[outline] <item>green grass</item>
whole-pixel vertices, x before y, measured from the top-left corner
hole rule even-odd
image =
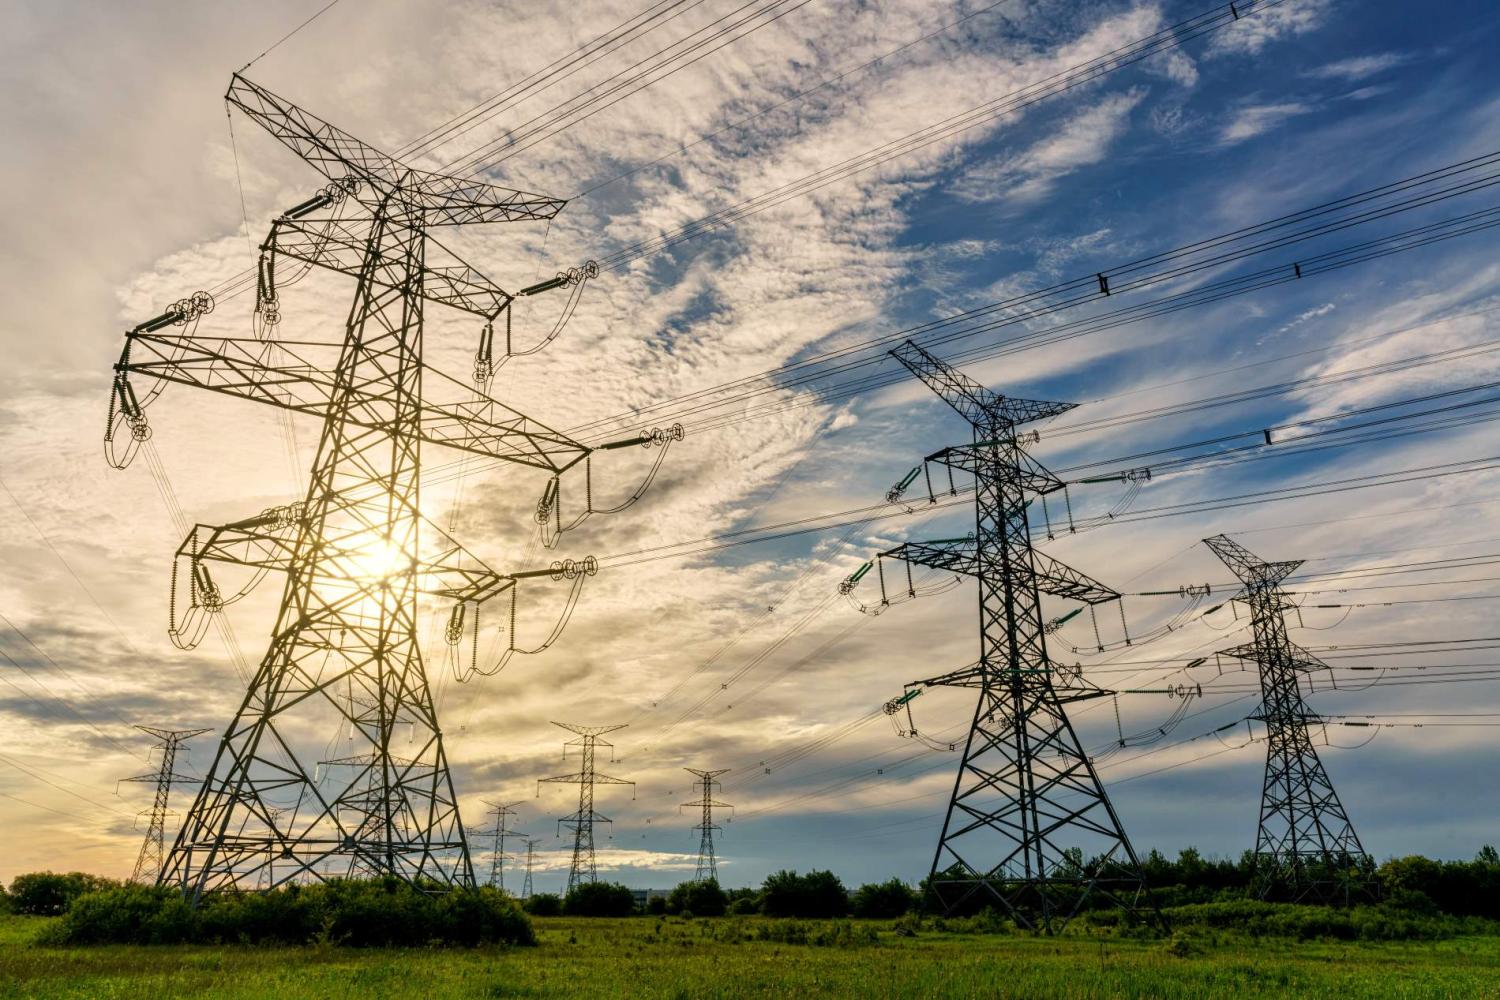
[[[48,948],[33,943],[49,918],[0,917],[0,997],[51,998],[302,998],[470,998],[615,996],[684,998],[853,996],[866,1000],[909,997],[1166,998],[1234,997],[1414,997],[1500,998],[1500,937],[1462,937],[1436,942],[1356,943],[1253,939],[1222,933],[1186,933],[1169,942],[1077,934],[1050,940],[1019,935],[968,935],[924,929],[914,937],[899,936],[889,924],[853,922],[853,933],[831,934],[831,922],[806,924],[807,930],[838,942],[821,946],[755,939],[786,926],[754,917],[714,920],[549,918],[536,920],[540,944],[530,948],[465,950],[212,947],[147,947]]]

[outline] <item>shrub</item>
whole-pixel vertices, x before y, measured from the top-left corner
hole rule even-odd
[[[914,909],[917,901],[912,890],[896,877],[886,882],[862,885],[853,895],[851,901],[851,911],[856,918],[891,919],[902,915]]]
[[[526,912],[536,916],[552,917],[561,915],[563,911],[563,899],[556,894],[546,893],[530,895],[522,904]]]
[[[653,896],[648,899],[646,909],[647,914],[658,916],[668,913],[668,901],[665,897],[657,896]]]
[[[829,918],[846,916],[849,906],[848,894],[839,879],[829,871],[813,871],[802,877],[792,871],[780,871],[768,877],[763,886],[760,911],[772,917]]]
[[[491,943],[534,944],[532,925],[513,900],[491,887],[452,890],[431,886],[413,886],[395,879],[373,880],[339,880],[304,886],[293,885],[259,893],[227,892],[206,896],[195,911],[176,888],[125,885],[81,896],[47,935],[48,943],[78,945],[110,943],[137,944],[208,943],[291,944],[322,942],[362,947],[407,946],[437,944],[468,946]]]
[[[728,898],[715,880],[701,882],[695,881],[681,883],[673,889],[666,903],[665,910],[672,913],[689,912],[697,916],[715,917],[724,915],[728,908]]]
[[[878,935],[874,928],[867,926],[855,926],[846,919],[819,924],[811,924],[798,920],[776,920],[763,923],[755,927],[752,936],[757,940],[787,944],[845,948],[862,946],[878,943]]]
[[[634,894],[629,888],[617,883],[596,882],[579,884],[568,892],[563,902],[563,912],[570,916],[613,917],[633,915],[636,909]]]
[[[746,916],[760,913],[759,901],[754,896],[742,896],[733,900],[728,907],[728,913],[737,916]]]
[[[111,943],[126,944],[176,944],[194,940],[196,917],[180,891],[167,887],[126,884],[82,895],[75,899],[59,924],[50,929],[46,937],[50,943],[86,945]]]
[[[79,872],[62,874],[50,872],[20,874],[12,880],[8,895],[15,912],[33,915],[58,915],[64,913],[77,898],[85,894],[121,885],[116,881]]]

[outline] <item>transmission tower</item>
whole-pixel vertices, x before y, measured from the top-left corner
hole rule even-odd
[[[154,737],[159,741],[150,749],[162,752],[157,772],[122,779],[126,781],[155,784],[155,792],[148,829],[130,878],[132,882],[154,884],[160,874],[164,861],[165,841],[164,832],[171,786],[175,784],[195,783],[197,779],[178,774],[174,770],[178,748],[187,740],[210,731],[206,729],[184,730],[169,730],[138,725],[134,727]]]
[[[715,779],[730,769],[708,771],[691,768],[684,768],[699,779],[697,783],[701,794],[699,799],[691,802],[681,803],[679,808],[701,807],[701,822],[695,829],[700,832],[700,846],[695,878],[697,882],[717,881],[716,857],[712,833],[720,828],[713,823],[713,811],[715,807],[733,809],[732,805],[713,800],[713,787],[719,784]]]
[[[1024,451],[1031,439],[1018,426],[1071,410],[1075,404],[1008,398],[990,391],[909,341],[890,353],[971,424],[974,442],[937,451],[926,461],[971,474],[975,484],[975,532],[963,538],[904,544],[879,556],[977,578],[979,591],[980,658],[974,666],[906,685],[910,688],[941,686],[974,689],[979,694],[931,870],[930,887],[943,910],[997,904],[1022,926],[1052,932],[1077,913],[1091,894],[1102,894],[1132,912],[1148,907],[1140,864],[1110,801],[1066,714],[1064,704],[1111,694],[1055,669],[1047,654],[1041,592],[1093,605],[1119,599],[1117,592],[1033,549],[1027,513],[1032,501],[1066,485]]]
[[[526,865],[522,896],[523,900],[530,898],[534,894],[533,879],[534,857],[534,849],[538,841],[528,838],[526,842]]]
[[[273,636],[169,855],[160,880],[180,885],[195,901],[203,892],[367,872],[469,886],[475,879],[417,632],[419,597],[453,603],[451,625],[471,621],[477,650],[479,604],[509,594],[512,652],[516,581],[533,576],[580,581],[598,569],[592,559],[555,561],[549,569],[503,574],[491,569],[422,515],[418,501],[422,446],[438,445],[547,472],[546,513],[556,505],[559,477],[602,448],[666,443],[672,432],[655,432],[595,447],[579,443],[490,397],[488,390],[496,363],[494,323],[505,322],[505,357],[510,357],[510,305],[516,296],[579,285],[595,270],[572,271],[510,294],[429,235],[436,226],[552,219],[565,202],[409,167],[237,74],[225,98],[329,180],[322,192],[277,217],[262,247],[252,337],[199,335],[199,320],[215,303],[200,292],[128,332],[113,384],[106,444],[111,463],[123,468],[151,435],[144,410],[171,382],[319,417],[323,426],[304,499],[222,526],[197,525],[177,553],[190,567],[180,595],[174,566],[171,635],[189,647],[202,633],[201,620],[236,599],[212,580],[210,561],[287,575]],[[342,337],[278,339],[277,262],[349,275],[358,281]],[[436,304],[482,321],[473,386],[423,362],[424,312]],[[355,735],[355,751],[314,779],[320,735],[347,725]],[[274,876],[260,877],[275,858]]]
[[[626,724],[590,727],[554,722],[553,724],[576,734],[578,738],[564,743],[564,758],[569,747],[579,748],[581,766],[578,772],[538,780],[538,795],[541,783],[567,783],[579,785],[579,806],[576,813],[559,819],[559,828],[566,826],[574,831],[574,847],[567,888],[569,893],[580,883],[597,882],[594,827],[596,823],[611,823],[610,819],[594,810],[595,784],[634,786],[634,782],[598,773],[595,768],[595,754],[598,747],[613,748],[612,744],[599,739],[601,735],[625,728]]]
[[[1219,653],[1258,664],[1263,702],[1251,717],[1266,725],[1267,753],[1255,854],[1257,880],[1263,895],[1324,902],[1371,894],[1373,863],[1363,849],[1310,738],[1307,725],[1322,722],[1303,702],[1299,677],[1305,671],[1330,669],[1328,665],[1289,639],[1284,615],[1295,607],[1279,584],[1302,564],[1302,559],[1267,563],[1223,534],[1203,540],[1245,586],[1233,599],[1249,606],[1253,641]]]
[[[491,842],[491,848],[489,852],[490,868],[487,883],[504,892],[504,863],[509,857],[505,849],[506,838],[522,834],[508,826],[509,819],[517,814],[514,808],[520,802],[506,803],[499,803],[486,800],[486,804],[489,808],[487,815],[494,817],[493,824],[488,828],[469,832],[471,837],[489,837]]]

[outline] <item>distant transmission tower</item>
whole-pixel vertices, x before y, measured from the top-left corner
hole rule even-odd
[[[593,560],[553,562],[551,569],[505,574],[490,569],[420,513],[421,447],[436,445],[545,471],[550,477],[538,520],[556,514],[559,477],[600,449],[634,443],[664,445],[681,433],[658,432],[590,448],[504,405],[487,394],[497,361],[494,323],[505,322],[505,356],[510,356],[510,307],[514,297],[566,286],[578,290],[595,269],[574,270],[511,294],[449,251],[429,231],[462,224],[552,219],[565,202],[412,168],[236,74],[225,98],[329,180],[322,192],[277,217],[262,247],[252,337],[198,335],[198,319],[213,309],[213,296],[200,292],[128,332],[114,381],[106,443],[111,462],[122,469],[151,435],[144,410],[168,383],[179,383],[318,417],[323,424],[307,490],[300,501],[220,526],[196,526],[177,554],[190,563],[181,594],[174,579],[171,634],[189,647],[202,635],[204,618],[239,596],[220,589],[208,571],[210,561],[287,574],[272,639],[173,846],[161,877],[189,894],[367,872],[449,884],[473,884],[472,866],[418,636],[419,596],[453,604],[450,632],[472,624],[477,649],[479,604],[514,591],[523,576],[578,580],[597,571]],[[278,339],[277,263],[330,269],[358,280],[342,334]],[[434,305],[454,309],[483,323],[472,385],[423,361],[424,314]],[[354,750],[318,777],[314,762],[330,731],[347,726],[354,732]]]
[[[526,863],[523,890],[521,897],[523,900],[531,898],[534,892],[533,879],[534,857],[534,849],[538,841],[528,838],[526,842]]]
[[[1279,584],[1302,563],[1302,559],[1267,563],[1223,534],[1203,540],[1245,586],[1234,598],[1250,607],[1253,641],[1220,653],[1258,664],[1263,702],[1252,717],[1266,724],[1267,754],[1254,863],[1262,894],[1325,902],[1370,894],[1372,862],[1364,850],[1309,737],[1308,725],[1323,721],[1304,704],[1298,676],[1304,671],[1329,669],[1327,665],[1289,639],[1284,614],[1295,607]]]
[[[471,831],[470,836],[490,837],[491,847],[489,854],[490,866],[487,883],[504,892],[504,863],[509,857],[505,848],[506,839],[521,834],[508,826],[509,819],[517,814],[514,808],[520,802],[506,803],[499,803],[486,800],[486,804],[489,808],[488,815],[493,817],[493,825],[486,829]]]
[[[568,747],[578,747],[582,758],[579,772],[542,779],[537,783],[570,783],[579,785],[579,806],[577,812],[559,820],[559,826],[569,826],[574,832],[574,848],[567,888],[569,893],[579,884],[597,882],[594,827],[596,823],[610,823],[610,819],[594,810],[595,784],[634,785],[634,782],[598,773],[595,768],[596,747],[612,748],[612,744],[598,739],[601,735],[625,728],[625,724],[608,726],[586,727],[554,722],[558,726],[576,734],[578,738],[564,743],[564,758]]]
[[[693,829],[700,831],[700,847],[695,878],[696,882],[717,881],[716,857],[712,833],[720,828],[713,823],[713,811],[715,807],[732,809],[731,804],[715,801],[712,796],[714,786],[719,784],[715,779],[730,769],[724,769],[708,771],[690,768],[684,769],[697,776],[701,797],[697,800],[680,804],[680,808],[701,807],[701,822]]]
[[[1100,893],[1132,912],[1147,903],[1141,866],[1109,799],[1064,710],[1065,703],[1111,694],[1097,687],[1077,685],[1054,667],[1047,652],[1040,594],[1047,593],[1093,605],[1118,599],[1119,593],[1032,549],[1028,514],[1033,501],[1066,485],[1027,454],[1019,425],[1064,413],[1075,404],[1008,398],[992,392],[909,341],[890,353],[971,424],[974,443],[942,449],[926,461],[971,474],[975,484],[975,531],[965,538],[905,544],[880,556],[977,578],[979,589],[980,659],[974,666],[907,685],[973,688],[979,695],[931,870],[930,887],[943,910],[996,904],[1021,925],[1051,932],[1077,913],[1091,894]]]
[[[206,729],[186,730],[169,730],[137,725],[137,729],[157,738],[158,742],[151,748],[162,752],[157,772],[122,779],[131,782],[150,783],[155,785],[155,795],[150,814],[149,826],[129,881],[153,885],[159,876],[164,863],[164,834],[171,786],[175,784],[196,783],[197,779],[175,773],[174,767],[178,749],[186,740],[210,731]]]

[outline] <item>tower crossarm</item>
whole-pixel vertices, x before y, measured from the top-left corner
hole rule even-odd
[[[362,186],[354,196],[373,209],[394,193],[420,213],[420,223],[426,226],[551,219],[565,206],[566,200],[497,187],[483,182],[415,169],[238,74],[233,75],[225,99],[330,180],[358,179]]]
[[[973,537],[956,539],[941,539],[922,542],[908,542],[880,554],[880,558],[890,558],[945,571],[974,576],[979,574],[978,544]]]
[[[122,782],[127,782],[157,784],[196,784],[202,781],[201,777],[176,773],[166,774],[158,772],[144,774],[118,779]]]
[[[904,686],[908,689],[936,687],[957,687],[980,688],[985,687],[988,682],[982,664],[976,663],[933,677],[909,682]]]
[[[1095,605],[1118,599],[1121,595],[1117,591],[1050,557],[1033,548],[1032,553],[1036,583],[1041,592],[1091,605]]]
[[[972,444],[954,446],[943,449],[926,457],[925,461],[943,465],[975,475],[983,473],[993,465],[996,440],[979,440]],[[1028,454],[1018,449],[1015,453],[1017,466],[1014,472],[1022,489],[1029,494],[1045,495],[1062,489],[1067,485]]]
[[[306,217],[293,219],[285,217],[276,220],[262,250],[358,278],[365,274],[375,284],[397,289],[408,286],[409,262],[400,259],[391,248],[383,248],[369,239],[370,225],[359,219]],[[422,279],[414,284],[421,297],[491,321],[503,311],[514,297],[430,235],[426,241],[425,262],[416,268]]]
[[[1235,574],[1249,589],[1264,589],[1276,586],[1302,564],[1302,560],[1291,560],[1268,563],[1256,556],[1243,546],[1226,536],[1222,534],[1203,541]]]
[[[338,399],[342,419],[353,425],[384,432],[391,426],[392,401],[381,390],[339,385],[335,376],[300,356],[297,342],[184,335],[138,329],[127,335],[126,346],[114,370],[119,378],[134,374],[205,389],[322,418],[329,415]],[[584,459],[592,449],[485,395],[477,400],[454,403],[420,402],[417,434],[423,441],[559,474]],[[269,348],[279,348],[279,358],[272,360]]]
[[[968,376],[932,355],[908,339],[889,353],[975,427],[985,429],[1008,429],[1023,423],[1051,417],[1074,408],[1078,404],[1012,398],[1003,396],[986,388]]]
[[[266,513],[225,525],[197,524],[177,550],[179,557],[265,570],[287,571],[292,565],[298,551],[297,525],[287,523],[280,507]],[[420,559],[415,569],[421,593],[467,603],[482,603],[513,588],[518,575],[500,573],[485,564],[433,523],[423,518],[426,536],[437,543]],[[351,544],[340,554],[337,539],[326,539],[331,565],[342,565],[347,572],[329,578],[336,582],[358,580],[370,556],[359,535],[351,535]],[[531,571],[520,576],[539,575]]]
[[[1295,644],[1287,643],[1285,651],[1286,658],[1284,665],[1300,671],[1317,671],[1332,669],[1329,665],[1305,649]],[[1218,651],[1218,655],[1254,662],[1264,662],[1272,653],[1254,641]]]
[[[577,772],[570,774],[538,779],[538,784],[549,783],[562,783],[577,784],[585,782],[591,782],[595,784],[620,785],[628,785],[635,786],[635,782],[606,775],[596,772]]]

